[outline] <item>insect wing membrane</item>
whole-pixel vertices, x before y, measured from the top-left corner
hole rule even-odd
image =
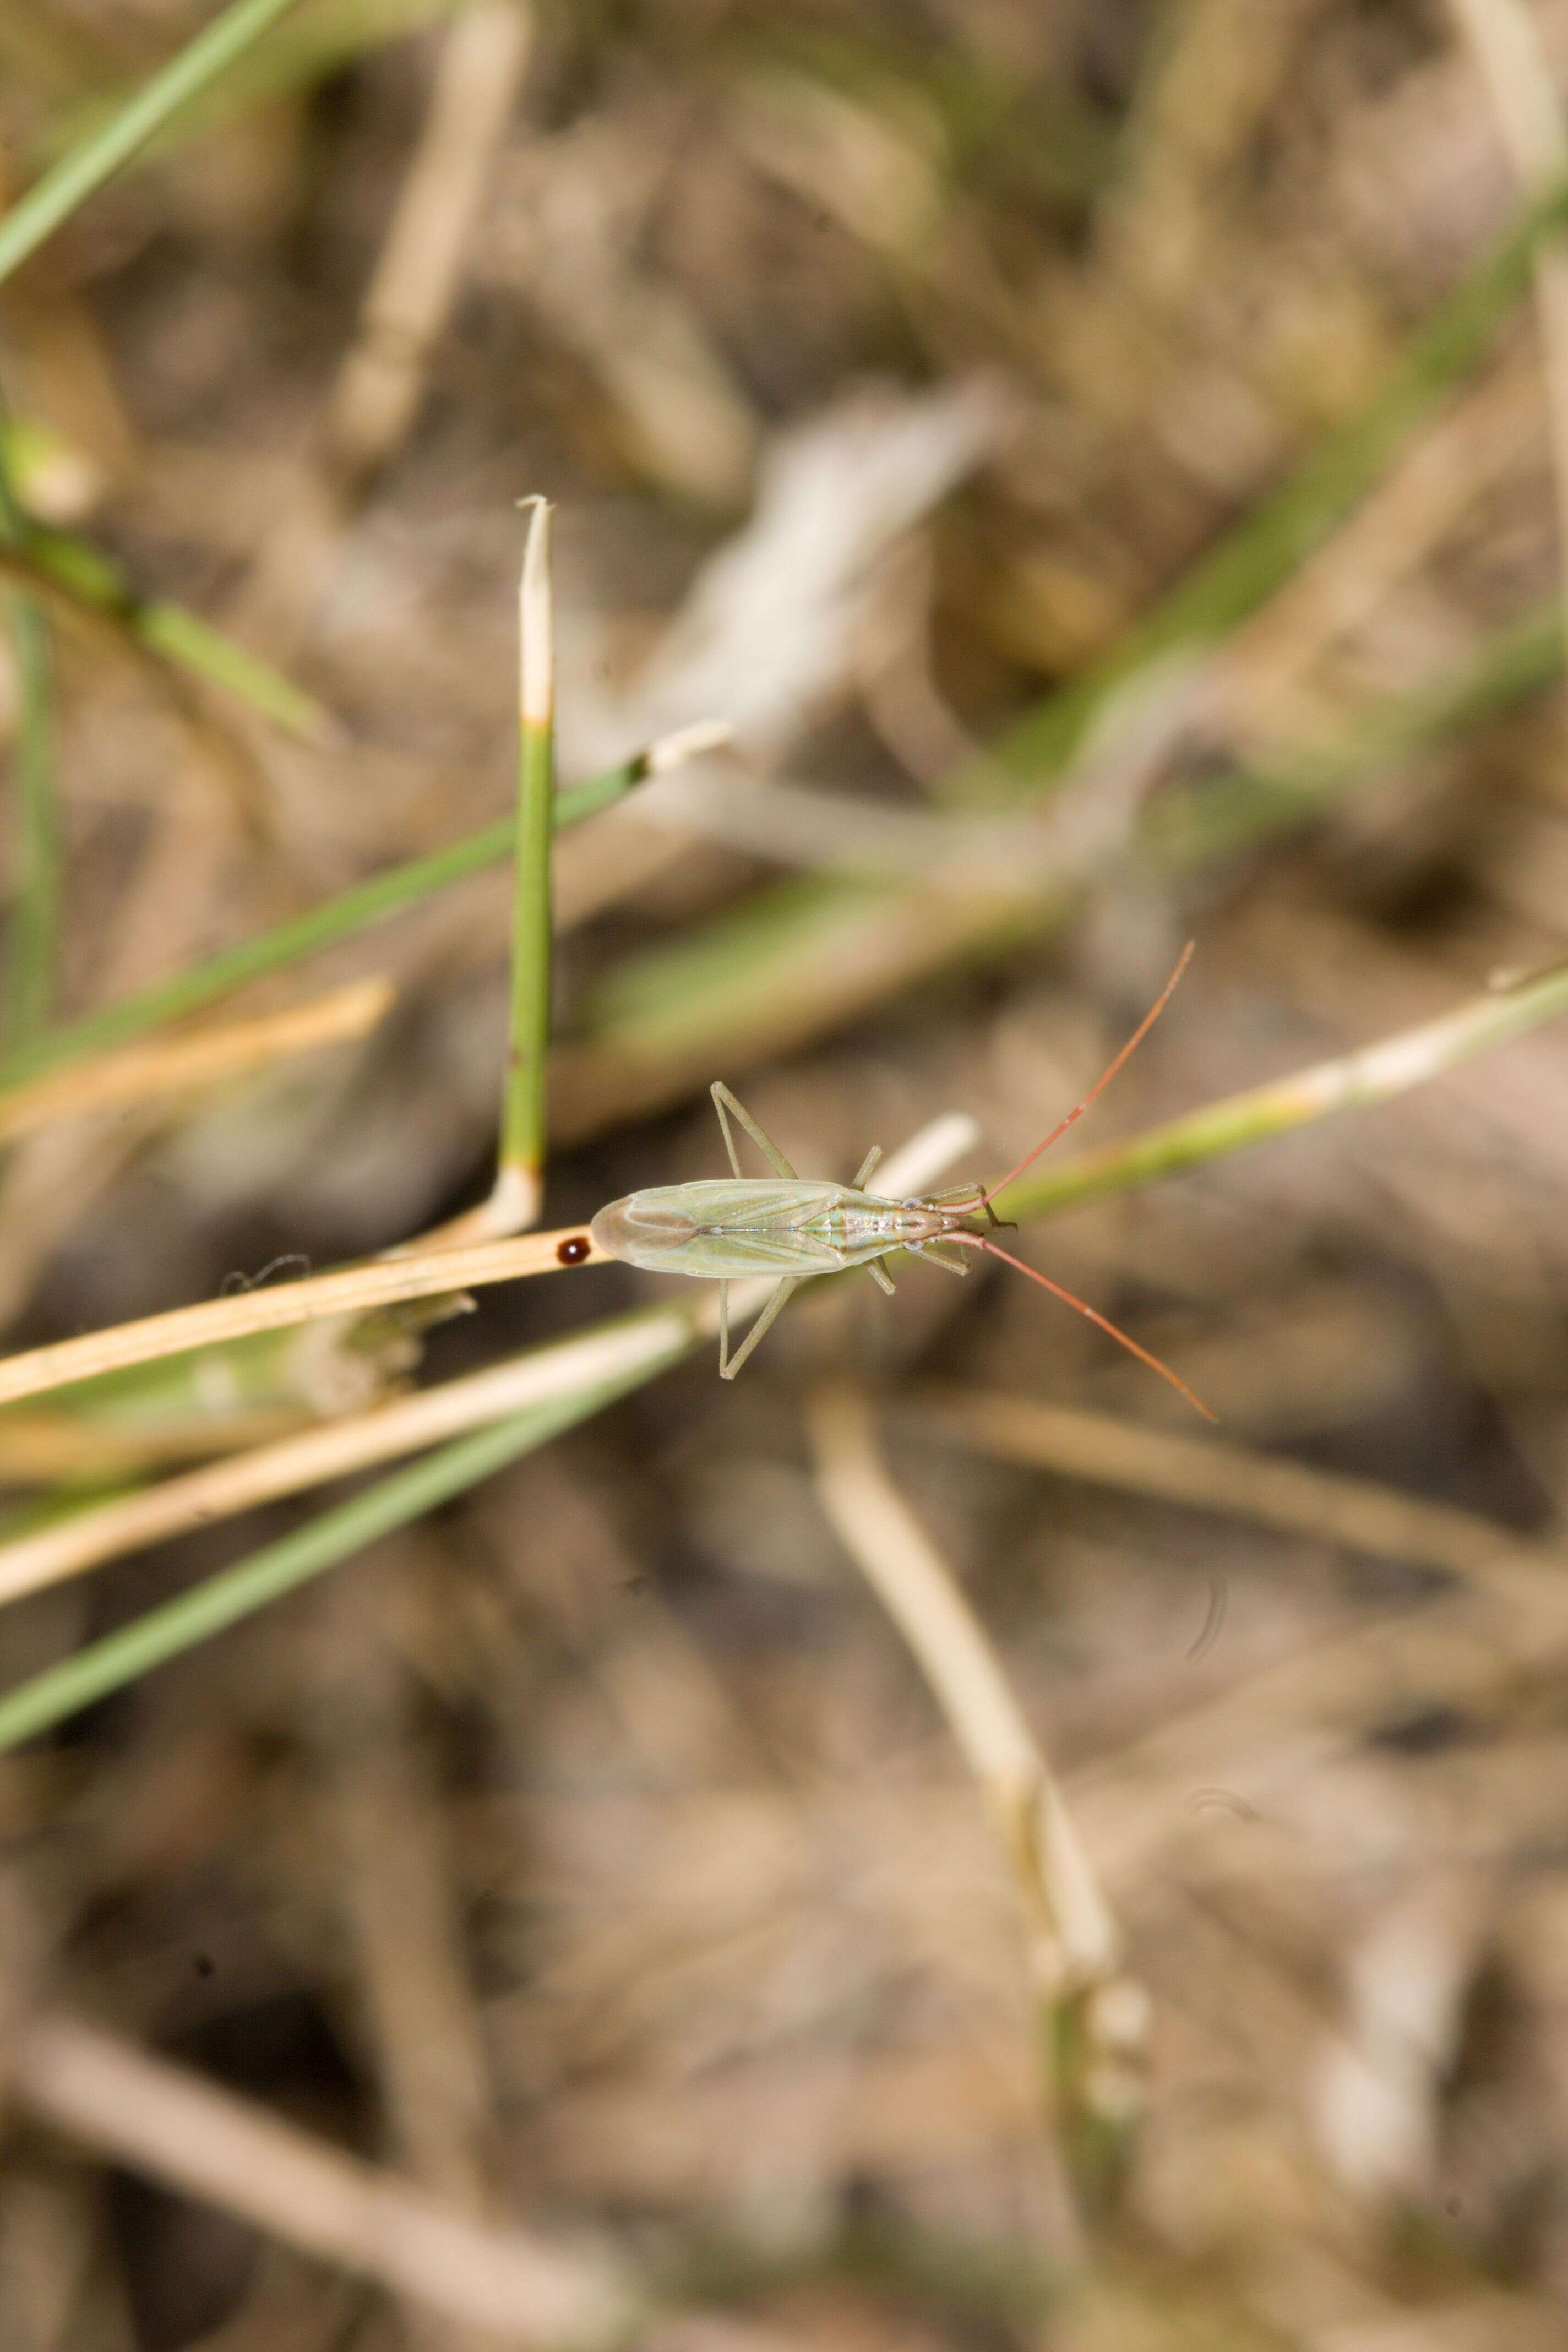
[[[807,1275],[836,1270],[846,1261],[828,1238],[804,1229],[825,1218],[847,1195],[842,1186],[802,1180],[727,1178],[644,1190],[608,1205],[593,1219],[592,1237],[608,1255],[643,1268],[714,1279],[739,1279],[754,1275]]]

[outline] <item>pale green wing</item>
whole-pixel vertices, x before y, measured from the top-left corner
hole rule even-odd
[[[748,1233],[702,1233],[671,1247],[658,1259],[658,1269],[701,1278],[736,1281],[752,1276],[805,1276],[842,1270],[847,1262],[840,1252],[807,1234]]]
[[[789,1234],[825,1217],[847,1198],[845,1188],[833,1182],[806,1180],[721,1178],[697,1181],[641,1197],[666,1199],[706,1232]]]

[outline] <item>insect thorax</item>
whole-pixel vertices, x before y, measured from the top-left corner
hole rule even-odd
[[[846,1190],[840,1199],[808,1227],[840,1251],[852,1262],[937,1239],[951,1224],[942,1211],[919,1202],[889,1201]]]

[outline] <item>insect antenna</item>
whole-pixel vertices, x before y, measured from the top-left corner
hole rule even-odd
[[[1134,1032],[1085,1096],[1030,1152],[1005,1175],[993,1182],[974,1198],[971,1210],[989,1209],[990,1202],[1041,1156],[1081,1117],[1125,1065],[1169,1003],[1192,956],[1194,943],[1189,940],[1163,990]]]
[[[1214,1423],[1218,1417],[1176,1372],[1086,1302],[1003,1248],[986,1235],[957,1231],[944,1236],[944,1242],[959,1244],[991,1255],[1023,1274],[1058,1298],[1078,1310],[1179,1391],[1204,1417]]]

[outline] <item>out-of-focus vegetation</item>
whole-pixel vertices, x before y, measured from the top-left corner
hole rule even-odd
[[[870,1144],[915,1145],[911,1187],[1009,1167],[1095,1081],[1194,937],[1192,971],[1114,1091],[1003,1200],[1018,1252],[1172,1364],[1220,1413],[1216,1437],[1100,1332],[999,1268],[808,1286],[732,1389],[715,1380],[708,1290],[612,1268],[310,1320],[25,1395],[0,1421],[0,2352],[441,2352],[636,2340],[672,2352],[992,2345],[1066,2352],[1535,2352],[1568,2325],[1568,803],[1562,612],[1568,473],[1568,5],[1552,0],[809,0],[578,7],[510,0],[26,0],[0,13],[0,1307],[8,1354],[362,1257],[582,1224],[616,1194],[721,1171],[707,1084],[724,1076],[801,1170],[847,1179]],[[553,501],[554,747],[539,631],[518,799],[518,499]],[[538,1034],[554,990],[542,1213]],[[554,756],[553,956],[540,882]]]

